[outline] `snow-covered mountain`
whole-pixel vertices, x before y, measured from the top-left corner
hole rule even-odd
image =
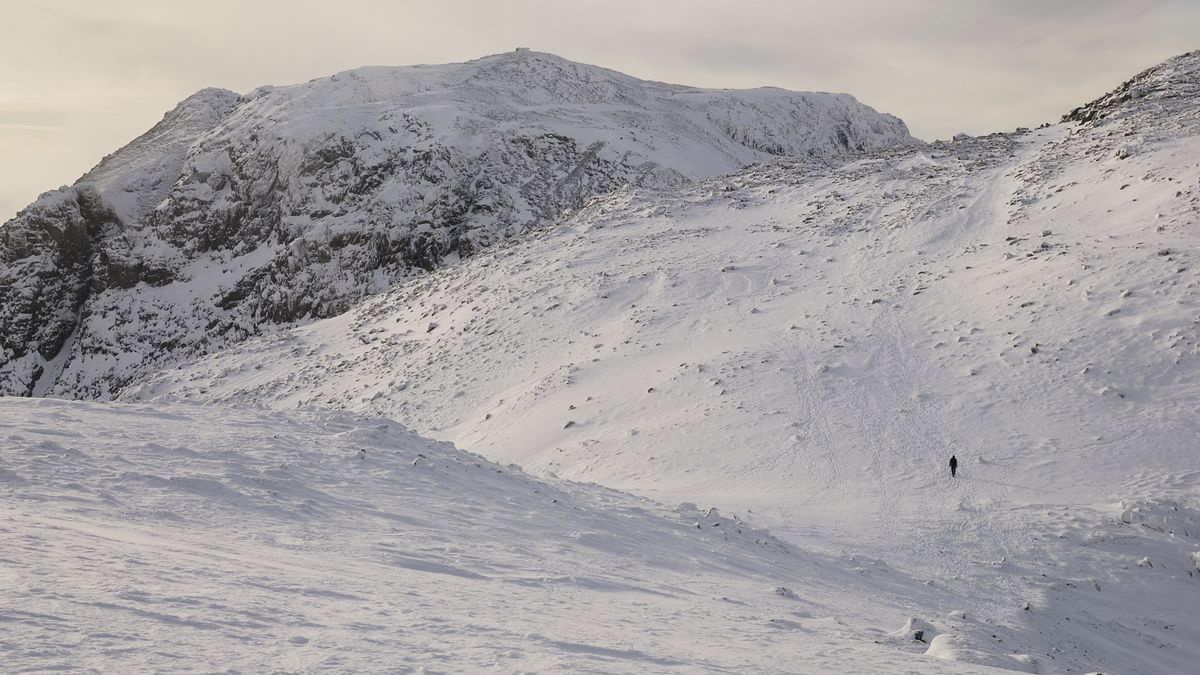
[[[47,196],[4,229],[3,299],[4,324],[40,346],[70,334],[61,357],[9,349],[0,372],[38,393],[108,396],[124,385],[121,403],[0,399],[0,487],[10,511],[0,530],[5,655],[20,669],[477,670],[581,671],[1191,673],[1200,659],[1200,471],[1196,470],[1200,366],[1200,51],[1164,62],[1047,128],[924,146],[880,126],[879,145],[845,154],[808,136],[793,154],[713,177],[764,157],[763,125],[738,117],[740,133],[687,106],[662,104],[653,136],[614,111],[621,81],[706,104],[733,93],[675,89],[524,52],[457,66],[362,72],[242,98],[206,91],[73,187]],[[405,210],[402,183],[436,196],[452,182],[401,170],[370,198],[336,187],[385,149],[352,135],[353,157],[302,151],[270,130],[356,128],[359,109],[326,100],[385,101],[395,75],[446,147],[491,167],[472,139],[544,134],[480,113],[500,86],[535,128],[573,139],[570,161],[546,160],[563,182],[582,161],[598,196],[565,198],[544,212],[520,188],[507,188],[511,209],[469,211],[472,225],[438,240],[437,255],[364,270],[362,241],[338,234],[370,226],[372,208]],[[731,148],[672,166],[669,122],[714,130],[705,148]],[[546,103],[559,86],[515,87],[521,68],[574,70],[576,105]],[[338,311],[346,313],[275,331],[153,374],[157,364],[251,336],[263,316],[284,322]],[[591,158],[596,137],[555,131],[574,110],[611,134]],[[270,314],[291,290],[327,309]],[[765,90],[739,94],[755,108],[801,95]],[[330,159],[312,174],[285,168],[299,156]],[[516,163],[556,157],[553,142]],[[624,132],[628,159],[606,155]],[[145,166],[186,177],[164,185]],[[404,281],[406,264],[437,268]]]
[[[417,431],[542,475],[592,481],[669,501],[700,501],[740,512],[783,538],[829,552],[853,550],[950,594],[913,594],[913,614],[939,617],[956,608],[1004,630],[1004,654],[1032,654],[1034,672],[1186,673],[1195,663],[1200,621],[1195,602],[1200,501],[1196,456],[1200,367],[1200,51],[1167,61],[1049,128],[855,155],[777,161],[679,189],[631,188],[594,200],[572,216],[369,300],[342,316],[272,335],[158,376],[125,394],[129,400],[179,398],[222,404],[341,408],[402,419]],[[952,453],[961,460],[960,478],[951,482],[945,464]],[[978,644],[955,657],[984,663]]]
[[[259,332],[263,325],[336,315],[365,296],[556,218],[589,198],[625,186],[674,187],[778,156],[825,156],[916,143],[900,120],[876,112],[845,94],[799,93],[770,88],[745,91],[707,90],[645,81],[541,53],[520,50],[463,64],[398,68],[362,68],[296,86],[260,88],[243,97],[225,90],[204,90],[184,101],[149,132],[104,160],[75,185],[48,193],[0,229],[0,394],[109,397],[132,379],[176,358],[202,354]]]

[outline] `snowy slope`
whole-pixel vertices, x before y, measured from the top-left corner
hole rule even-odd
[[[1111,95],[1091,106],[1105,112],[1040,130],[853,157],[780,162],[676,191],[634,189],[596,200],[558,225],[396,289],[343,316],[265,338],[161,376],[127,395],[130,400],[174,397],[216,402],[351,409],[402,419],[420,432],[540,474],[592,481],[669,501],[701,501],[740,511],[785,538],[834,552],[845,547],[945,585],[965,610],[1006,626],[1045,672],[1189,673],[1200,637],[1194,572],[1200,502],[1196,456],[1200,377],[1200,238],[1200,53],[1192,53],[1135,78],[1138,96]],[[952,609],[931,596],[913,608],[930,616]],[[950,481],[945,466],[952,452],[963,462],[960,480]]]
[[[0,393],[107,398],[133,378],[180,357],[202,354],[260,332],[261,326],[335,315],[365,296],[557,217],[591,197],[628,185],[668,187],[731,171],[774,156],[821,156],[916,142],[899,119],[876,112],[845,94],[800,93],[774,89],[720,91],[649,82],[542,53],[519,51],[461,64],[353,70],[295,86],[260,88],[243,97],[225,90],[204,90],[184,101],[149,132],[105,159],[74,186],[47,193],[0,230]]]
[[[926,656],[930,646],[890,632],[904,626],[904,592],[920,585],[872,562],[825,557],[793,548],[737,520],[687,506],[674,510],[595,486],[540,480],[413,435],[394,422],[344,413],[261,413],[186,406],[141,406],[0,398],[0,488],[6,507],[0,526],[0,643],[6,672],[62,670],[109,672],[651,672],[845,672],[996,673],[1002,671]],[[948,619],[946,637],[962,641],[997,628]],[[1022,664],[994,641],[983,656],[994,665]]]

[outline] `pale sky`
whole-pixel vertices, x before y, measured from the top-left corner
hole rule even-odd
[[[202,87],[218,86],[244,93],[260,85],[294,83],[360,66],[458,62],[523,46],[649,79],[707,87],[777,86],[797,90],[848,92],[874,108],[902,117],[917,137],[932,141],[958,132],[985,133],[1050,121],[1170,56],[1200,48],[1200,0],[201,0],[0,0],[0,223],[45,191],[72,182],[101,159],[156,123],[175,103]]]

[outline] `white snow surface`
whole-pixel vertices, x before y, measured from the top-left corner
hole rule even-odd
[[[415,435],[393,422],[341,412],[264,412],[181,405],[148,406],[2,398],[0,404],[0,492],[6,505],[0,520],[0,651],[5,672],[739,672],[812,672],[977,673],[1001,672],[923,657],[924,645],[876,626],[882,616],[899,622],[912,580],[873,562],[833,558],[798,549],[731,517],[690,505],[673,509],[598,486],[538,479]]]
[[[831,556],[852,552],[909,578],[909,613],[950,633],[960,613],[988,630],[962,630],[929,646],[929,656],[1037,672],[1189,673],[1200,659],[1195,553],[1200,547],[1196,409],[1200,408],[1200,229],[1200,106],[1194,96],[1144,96],[1105,120],[861,156],[773,163],[681,190],[627,190],[595,201],[566,220],[364,303],[345,315],[263,338],[159,376],[124,395],[127,400],[189,400],[285,409],[328,407],[393,417],[423,433],[542,476],[597,482],[666,502],[695,501],[737,513],[788,541]],[[951,453],[961,462],[957,480],[947,474]]]

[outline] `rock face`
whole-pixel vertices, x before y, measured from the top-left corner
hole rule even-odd
[[[775,89],[716,91],[649,82],[541,53],[522,51],[453,65],[358,69],[296,86],[261,88],[245,96],[212,88],[184,100],[149,132],[104,160],[76,184],[46,194],[0,229],[0,394],[110,397],[140,372],[256,334],[262,325],[334,316],[360,298],[557,217],[593,197],[626,186],[669,188],[777,156],[822,156],[916,143],[900,120],[876,112],[844,94],[798,93]]]

